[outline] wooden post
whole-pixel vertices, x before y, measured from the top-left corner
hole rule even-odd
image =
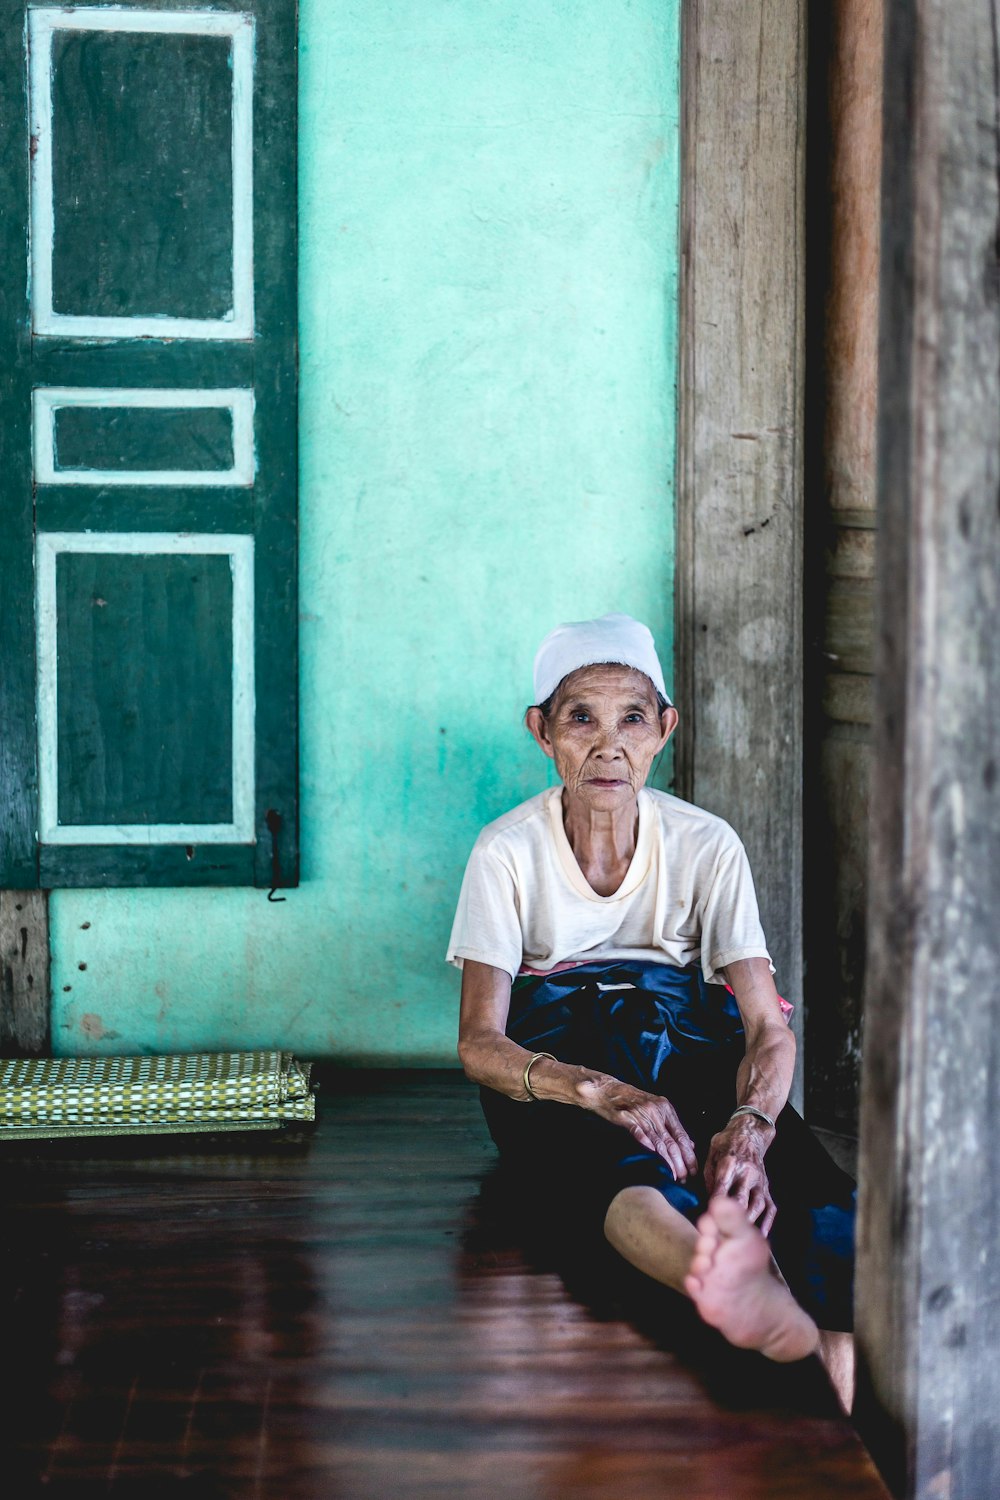
[[[863,1431],[888,1476],[902,1494],[925,1500],[980,1500],[1000,1494],[1000,1171],[996,1149],[1000,1132],[1000,475],[1000,151],[997,10],[992,0],[889,0],[887,7],[881,296],[878,614],[870,922],[863,1065],[858,1317]]]
[[[808,333],[810,380],[807,426],[815,442],[822,430],[822,452],[806,449],[806,610],[804,835],[807,1071],[806,1098],[810,1122],[857,1137],[862,994],[866,952],[868,814],[871,765],[872,670],[876,507],[876,447],[879,245],[881,178],[883,0],[833,0],[810,11],[810,165],[808,272],[813,320]]]
[[[50,1028],[50,962],[49,957],[47,892],[36,890],[24,891],[0,890],[0,1056],[26,1056],[45,1055],[49,1050]]]
[[[802,520],[802,448],[804,236],[805,0],[684,0],[683,13],[681,348],[679,380],[677,606],[678,788],[681,795],[729,819],[746,843],[780,990],[797,1006],[796,1024],[801,1038]],[[792,1096],[801,1105],[801,1066]]]

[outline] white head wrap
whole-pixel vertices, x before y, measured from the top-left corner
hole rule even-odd
[[[567,674],[585,666],[603,664],[621,664],[635,669],[646,675],[660,694],[670,703],[652,635],[646,626],[626,614],[610,613],[597,619],[561,624],[548,633],[539,647],[534,664],[534,703],[543,704]]]

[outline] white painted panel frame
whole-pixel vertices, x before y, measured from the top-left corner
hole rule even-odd
[[[81,6],[77,7],[28,9],[26,18],[29,65],[29,116],[33,149],[30,196],[30,254],[32,325],[35,333],[76,337],[243,339],[253,338],[253,123],[254,19],[249,14],[213,11],[159,11]],[[56,313],[52,304],[52,266],[54,235],[52,128],[52,38],[56,30],[145,32],[229,36],[232,44],[233,306],[221,319],[196,319],[170,316],[169,312],[120,317]]]
[[[203,535],[179,533],[100,533],[48,532],[36,537],[36,630],[39,775],[39,840],[42,844],[127,845],[253,843],[255,824],[254,539],[247,535]],[[183,824],[61,825],[58,820],[58,698],[56,560],[60,553],[159,555],[164,554],[228,554],[233,578],[232,788],[233,792],[233,822],[228,824]]]
[[[32,391],[33,419],[33,467],[35,482],[42,484],[82,484],[100,486],[253,486],[255,472],[253,429],[254,393],[250,388],[208,389],[133,389],[58,387],[37,387]],[[233,466],[220,470],[108,470],[93,468],[62,468],[57,465],[55,438],[56,411],[70,407],[109,408],[172,408],[229,409],[232,415],[233,443]]]

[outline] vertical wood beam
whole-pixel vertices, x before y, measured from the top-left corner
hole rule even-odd
[[[858,1296],[861,1413],[869,1443],[899,1494],[930,1500],[976,1500],[1000,1494],[1000,1360],[1000,1173],[996,1159],[1000,1112],[1000,855],[997,785],[1000,775],[1000,315],[1000,99],[997,0],[891,0],[887,3],[880,348],[878,625],[870,917],[863,1074]]]
[[[831,144],[829,172],[831,254],[826,310],[824,467],[828,501],[837,519],[875,509],[876,461],[879,216],[880,212],[883,0],[834,0],[829,9],[830,43],[828,93]]]
[[[730,820],[747,845],[780,990],[797,1006],[796,1027],[801,1038],[802,958],[801,904],[802,658],[802,423],[804,372],[804,244],[805,0],[684,0],[683,13],[681,352],[679,377],[677,605],[678,789],[681,795]],[[801,1052],[792,1101],[801,1105]]]
[[[0,890],[0,1056],[34,1056],[48,1054],[50,1047],[50,963],[48,925],[48,892],[36,890],[23,891]]]
[[[807,1102],[810,1121],[857,1135],[862,997],[866,951],[868,837],[873,671],[879,250],[881,183],[883,0],[833,0],[810,12],[810,106],[808,268],[811,325],[808,334],[807,448],[805,521],[806,598],[804,871],[805,895]]]

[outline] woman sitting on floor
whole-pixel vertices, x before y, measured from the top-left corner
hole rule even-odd
[[[854,1184],[836,1167],[787,1101],[796,1045],[773,980],[746,853],[724,820],[645,784],[650,768],[679,722],[647,627],[622,614],[557,627],[537,653],[528,728],[563,783],[532,798],[485,827],[475,844],[465,875],[447,958],[463,969],[459,1053],[468,1077],[480,1082],[488,1127],[504,1158],[551,1183],[587,1195],[616,1251],[648,1275],[690,1296],[702,1317],[733,1343],[785,1362],[823,1350],[845,1401],[850,1342],[818,1331],[850,1329]]]

